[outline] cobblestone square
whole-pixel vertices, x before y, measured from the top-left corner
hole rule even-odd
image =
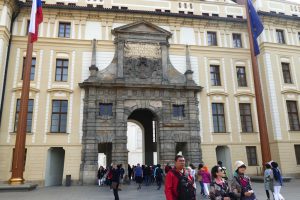
[[[86,186],[74,186],[68,187],[63,186],[59,187],[40,187],[33,191],[29,192],[4,192],[0,193],[0,199],[3,200],[114,200],[113,193],[108,187]],[[137,186],[134,183],[130,185],[122,185],[122,191],[119,192],[120,199],[125,200],[163,200],[165,199],[163,191],[163,188],[158,191],[155,186],[143,186],[141,190],[136,190]],[[300,180],[298,179],[284,185],[282,189],[282,194],[286,200],[299,200],[300,198],[299,188],[300,184]],[[266,198],[264,191],[263,183],[254,183],[253,185],[258,198],[258,200],[265,200]],[[199,191],[197,191],[198,195],[196,200],[201,200],[205,198],[199,196]]]

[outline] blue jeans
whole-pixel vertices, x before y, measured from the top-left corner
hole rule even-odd
[[[205,195],[203,194],[205,194],[204,191],[204,185],[202,181],[199,181],[201,189],[201,194]]]
[[[145,184],[147,187],[150,183],[150,177],[151,176],[147,175],[145,177]]]

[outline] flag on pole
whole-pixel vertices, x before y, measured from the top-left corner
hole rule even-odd
[[[252,0],[247,0],[248,2],[248,8],[250,19],[247,20],[250,20],[251,27],[253,40],[254,48],[254,52],[256,57],[259,53],[260,54],[259,46],[257,40],[257,39],[262,32],[263,32],[264,28],[264,27],[259,16],[258,15],[252,3]]]
[[[42,23],[43,19],[42,8],[42,1],[40,0],[33,0],[32,2],[32,6],[30,22],[29,29],[29,34],[31,34],[31,43],[37,41],[38,37],[38,32],[39,24]]]

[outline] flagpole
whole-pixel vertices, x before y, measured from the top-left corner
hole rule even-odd
[[[25,164],[25,149],[26,137],[27,121],[28,103],[29,99],[30,83],[30,77],[32,61],[33,44],[31,40],[32,35],[28,32],[28,39],[26,55],[24,70],[23,75],[23,82],[20,103],[20,110],[18,118],[17,131],[16,135],[15,148],[13,154],[12,174],[10,180],[9,178],[9,183],[12,184],[20,184],[24,183],[25,179],[24,181],[23,175]]]
[[[257,58],[254,52],[253,36],[250,19],[249,8],[247,1],[248,0],[245,0],[247,17],[247,22],[249,39],[251,56],[252,66],[253,76],[254,80],[256,103],[258,117],[258,121],[259,129],[262,158],[263,165],[268,162],[271,161],[271,154],[269,140],[267,126],[263,99],[260,78],[259,70],[258,65]]]

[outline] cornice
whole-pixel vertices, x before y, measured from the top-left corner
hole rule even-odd
[[[239,92],[233,95],[236,97],[245,96],[255,97],[255,94],[248,92]]]
[[[296,94],[300,94],[300,91],[295,89],[286,89],[280,92],[283,94],[292,93]]]

